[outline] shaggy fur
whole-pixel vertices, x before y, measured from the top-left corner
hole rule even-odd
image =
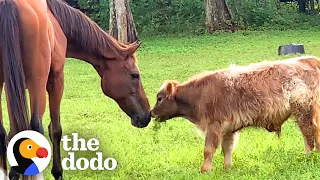
[[[306,153],[310,153],[316,145],[318,151],[320,151],[320,119],[319,115],[320,67],[320,60],[316,57],[300,57],[280,61],[264,62],[253,64],[246,67],[240,67],[234,66],[224,69],[200,74],[181,84],[175,81],[166,81],[157,96],[157,103],[151,112],[152,116],[163,121],[176,117],[185,117],[206,133],[204,156],[204,162],[201,169],[203,173],[211,170],[211,165],[212,157],[218,146],[221,142],[225,160],[224,164],[226,168],[231,166],[232,162],[231,155],[236,134],[241,129],[250,126],[264,128],[271,132],[276,132],[280,137],[282,124],[293,114],[305,140],[305,149]]]

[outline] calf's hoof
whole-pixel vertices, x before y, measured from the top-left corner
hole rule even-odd
[[[224,170],[230,170],[232,166],[232,164],[224,164]]]
[[[212,166],[211,165],[203,164],[200,171],[202,173],[207,173],[211,172],[212,168]]]
[[[317,145],[316,149],[319,154],[320,152],[320,145]]]
[[[304,153],[306,154],[304,155],[310,155],[312,152],[312,150],[307,149],[309,150],[305,149]]]

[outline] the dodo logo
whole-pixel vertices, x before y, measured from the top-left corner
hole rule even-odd
[[[48,165],[50,161],[51,155],[51,148],[49,143],[47,139],[41,134],[35,131],[27,130],[28,131],[23,131],[15,135],[10,141],[8,145],[7,154],[8,159],[9,163],[14,170],[24,175],[29,176],[35,175],[43,171]]]

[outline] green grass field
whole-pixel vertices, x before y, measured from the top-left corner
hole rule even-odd
[[[119,163],[115,171],[64,171],[65,180],[82,179],[144,179],[148,180],[165,179],[278,179],[316,179],[320,177],[320,155],[313,152],[310,156],[304,155],[303,139],[295,123],[291,120],[284,124],[281,139],[274,134],[260,129],[246,129],[241,131],[240,140],[233,154],[233,168],[226,173],[223,169],[223,156],[219,147],[213,161],[213,171],[209,174],[200,174],[199,170],[202,162],[204,140],[197,135],[194,125],[183,119],[173,119],[164,124],[160,128],[156,128],[153,120],[146,129],[138,129],[132,126],[129,119],[112,100],[104,96],[100,87],[100,80],[94,69],[89,65],[81,61],[68,59],[65,69],[65,92],[62,103],[61,116],[63,135],[70,135],[74,132],[78,132],[80,137],[88,138],[97,137],[101,143],[99,151],[104,153],[105,157],[115,157]],[[320,41],[319,37],[320,31],[311,30],[307,31],[244,32],[200,36],[160,37],[143,39],[143,44],[138,53],[138,64],[141,71],[144,86],[151,105],[155,104],[156,94],[163,81],[167,79],[175,79],[183,82],[193,75],[204,71],[227,67],[232,63],[242,65],[265,60],[283,59],[288,57],[277,57],[278,45],[293,43],[303,43],[307,54],[320,56]],[[43,120],[46,134],[49,121],[48,108]],[[94,157],[95,153],[83,152],[75,156]],[[45,172],[46,179],[53,179],[50,173],[51,164]],[[8,128],[7,114],[5,112],[5,123]],[[68,154],[64,151],[63,158]]]

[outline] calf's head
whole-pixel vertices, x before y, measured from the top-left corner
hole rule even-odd
[[[160,90],[157,95],[157,101],[155,106],[151,111],[151,116],[157,120],[160,121],[165,121],[172,118],[176,117],[180,114],[179,111],[178,103],[176,101],[176,95],[178,88],[179,83],[176,81],[168,81],[164,82],[160,89]]]

